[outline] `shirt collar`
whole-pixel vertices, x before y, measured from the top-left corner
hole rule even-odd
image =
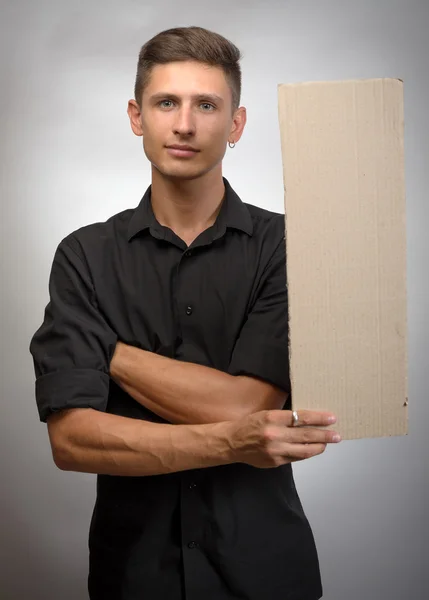
[[[229,183],[227,179],[223,177],[225,188],[225,194],[223,204],[216,220],[216,225],[219,229],[232,228],[240,230],[251,236],[253,232],[253,225],[251,216],[246,206],[241,200]],[[144,230],[152,228],[159,231],[162,227],[156,218],[153,212],[151,202],[151,186],[149,186],[131,218],[128,227],[128,242],[136,235]]]

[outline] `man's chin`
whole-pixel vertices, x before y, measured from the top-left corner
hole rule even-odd
[[[193,167],[190,165],[180,165],[179,167],[163,166],[165,165],[160,166],[152,163],[153,168],[157,170],[161,176],[167,179],[178,181],[182,181],[191,180],[197,179],[201,177],[211,170],[209,167],[205,169],[200,167],[199,168]]]

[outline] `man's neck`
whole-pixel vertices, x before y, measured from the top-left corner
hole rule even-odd
[[[151,203],[155,216],[160,224],[170,228],[189,245],[203,231],[214,224],[220,210],[225,191],[221,170],[215,170],[198,179],[190,180],[170,180],[164,177],[156,169],[152,167]]]

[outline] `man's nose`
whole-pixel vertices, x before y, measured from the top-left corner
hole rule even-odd
[[[177,118],[174,124],[174,133],[182,135],[187,136],[191,135],[195,133],[195,127],[194,118],[191,109],[183,107],[177,112]]]

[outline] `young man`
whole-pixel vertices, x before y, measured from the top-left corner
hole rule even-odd
[[[144,45],[139,58],[134,100],[129,101],[128,112],[133,132],[143,138],[144,151],[152,166],[152,182],[138,206],[115,215],[106,222],[92,224],[70,234],[57,247],[50,278],[50,299],[43,322],[30,343],[36,374],[36,397],[41,421],[47,422],[54,460],[59,469],[97,473],[97,498],[89,533],[90,562],[89,589],[91,600],[272,600],[317,600],[322,594],[316,547],[294,484],[290,462],[321,454],[335,434],[323,428],[336,418],[324,412],[304,411],[293,415],[286,405],[289,388],[284,216],[242,202],[222,174],[222,160],[228,143],[233,147],[241,137],[246,120],[245,108],[239,107],[241,82],[238,48],[221,36],[201,28],[191,27],[163,31]]]

